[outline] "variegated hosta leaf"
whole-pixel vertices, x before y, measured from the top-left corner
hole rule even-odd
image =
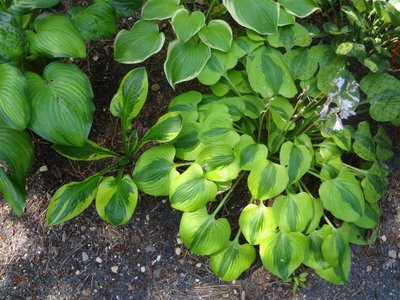
[[[50,200],[50,203],[47,210],[46,219],[47,226],[55,225],[71,219],[77,216],[81,213],[91,204],[95,197],[101,176],[96,174],[80,182],[71,182],[59,188],[55,193]]]
[[[252,137],[248,135],[242,135],[240,139],[239,143],[237,143],[234,149],[234,153],[237,160],[241,169],[249,171],[256,166],[258,160],[267,159],[268,154],[268,150],[266,146],[262,144],[258,144],[254,141]]]
[[[318,198],[313,198],[313,215],[311,220],[310,221],[307,225],[305,230],[304,233],[309,234],[309,233],[314,231],[315,229],[319,227],[320,222],[324,212],[323,210],[323,206],[322,201]]]
[[[9,204],[13,211],[17,216],[22,216],[24,212],[26,193],[25,188],[19,187],[6,172],[3,168],[1,161],[0,162],[0,196],[2,195],[5,201]]]
[[[180,4],[180,0],[148,0],[143,7],[141,13],[141,19],[146,20],[162,20],[170,18],[174,15],[176,11],[184,7]]]
[[[186,247],[190,249],[193,253],[201,255],[211,255],[216,253],[226,246],[229,241],[231,230],[228,220],[224,218],[217,219],[212,215],[208,215],[206,208],[204,208],[191,212],[185,212],[181,218],[179,233],[183,243]]]
[[[295,128],[295,124],[293,122],[292,124],[288,126],[288,124],[290,124],[290,120],[289,120],[293,114],[294,108],[293,106],[288,99],[281,97],[277,97],[271,102],[270,109],[271,115],[273,123],[279,130],[292,130]]]
[[[201,30],[205,24],[205,17],[203,13],[199,11],[194,11],[190,14],[186,9],[180,9],[176,11],[171,21],[171,24],[177,37],[180,42],[184,43],[189,40]]]
[[[336,145],[345,151],[351,151],[353,130],[351,126],[344,126],[344,127],[341,131],[335,132],[337,131],[334,131],[329,134],[324,130],[320,130],[323,137],[329,137],[333,139]]]
[[[237,177],[239,173],[240,169],[235,157],[231,146],[227,144],[210,144],[205,147],[199,155],[195,162],[202,166],[206,178],[211,181],[220,182],[225,182],[230,181]]]
[[[311,166],[312,158],[310,153],[306,147],[302,145],[296,145],[289,141],[281,145],[280,156],[280,163],[286,166],[288,170],[289,180],[289,185],[294,183],[301,179],[305,173],[309,170]]]
[[[188,81],[197,77],[203,69],[212,54],[209,47],[203,43],[195,41],[192,39],[183,44],[177,40],[170,43],[168,49],[166,60],[164,64],[164,71],[168,81],[173,88],[174,88],[177,83]]]
[[[332,179],[336,177],[339,173],[340,170],[344,165],[340,157],[336,157],[322,163],[321,166],[320,177],[326,179]]]
[[[261,259],[265,268],[277,276],[285,280],[298,268],[304,259],[305,253],[307,251],[308,241],[306,237],[302,233],[294,232],[290,233],[276,232],[268,232],[260,245],[260,253]]]
[[[210,264],[213,271],[216,275],[225,281],[231,281],[236,279],[245,271],[250,268],[256,257],[256,252],[253,246],[246,244],[241,245],[236,241],[231,241],[221,250],[216,254],[212,255],[210,258]]]
[[[380,216],[380,209],[378,204],[376,203],[370,203],[366,202],[364,214],[358,220],[354,222],[354,224],[362,228],[371,229],[375,228],[378,224]]]
[[[364,214],[365,204],[364,197],[359,182],[352,173],[345,168],[342,168],[336,178],[327,180],[322,183],[319,189],[319,194],[325,209],[329,210],[336,218],[349,222],[353,222],[359,219]]]
[[[324,257],[322,250],[322,244],[327,237],[333,233],[332,228],[328,225],[323,225],[320,230],[316,230],[312,232],[308,235],[309,239],[308,249],[305,252],[305,257],[303,263],[307,266],[314,269],[325,269],[329,267],[329,264]]]
[[[191,122],[197,120],[199,115],[197,107],[202,100],[203,96],[200,92],[194,91],[190,91],[181,94],[171,100],[167,111],[171,112],[175,111],[180,113],[184,120]]]
[[[8,9],[12,14],[17,15],[25,15],[31,12],[36,9],[41,9],[48,8],[52,7],[56,5],[61,1],[59,0],[12,0],[12,2],[9,8]]]
[[[205,145],[201,143],[198,134],[201,126],[199,122],[194,122],[184,121],[182,129],[177,137],[173,142],[173,146],[175,147],[176,151],[176,157],[180,158],[180,159],[188,161],[192,161],[196,160],[201,151],[204,149]]]
[[[326,140],[319,144],[319,150],[315,153],[316,161],[320,164],[322,164],[329,161],[333,159],[341,158],[343,151],[334,143],[330,141]]]
[[[185,172],[174,178],[171,183],[169,195],[171,206],[176,209],[183,211],[193,211],[202,208],[210,201],[214,199],[217,193],[217,185],[213,182],[206,179],[201,166],[197,164],[192,164]]]
[[[364,179],[361,182],[361,184],[366,200],[371,203],[374,203],[378,201],[387,193],[388,189],[389,182],[387,177],[388,175],[387,171],[380,166],[375,162],[365,175]]]
[[[317,72],[318,68],[318,61],[313,55],[313,48],[307,48],[299,48],[293,49],[284,54],[284,58],[288,66],[293,79],[296,80],[298,79],[303,81],[308,80],[313,77],[313,75]]]
[[[314,157],[314,147],[310,137],[308,135],[304,134],[299,134],[301,135],[296,136],[294,142],[295,145],[304,145],[309,151],[312,157]]]
[[[183,126],[183,122],[182,118],[180,114],[176,112],[169,112],[159,118],[156,124],[151,127],[146,133],[141,141],[141,145],[150,142],[166,143],[175,139],[179,134]]]
[[[113,115],[120,118],[123,126],[126,130],[130,129],[132,120],[140,113],[147,98],[148,90],[148,77],[145,68],[136,68],[127,73],[124,77],[120,84],[119,88],[117,92],[114,96],[111,102],[110,106],[110,110]]]
[[[235,57],[239,59],[243,57],[247,54],[247,55],[253,52],[255,49],[264,44],[264,39],[261,41],[254,41],[250,39],[246,36],[240,36],[233,40],[232,47],[230,51]]]
[[[23,59],[27,55],[29,47],[26,34],[22,27],[18,23],[11,14],[4,12],[0,12],[0,37],[1,35],[0,44],[0,63],[17,63]]]
[[[102,147],[94,142],[89,140],[87,140],[84,146],[80,147],[60,145],[54,145],[53,148],[55,150],[60,154],[72,160],[94,161],[103,159],[116,157],[119,155],[112,150]]]
[[[373,139],[376,145],[376,155],[378,160],[381,161],[389,160],[393,155],[392,146],[392,141],[385,130],[382,126],[379,126],[376,134]]]
[[[30,72],[25,73],[28,83],[28,90],[30,98],[32,110],[32,114],[30,125],[33,131],[42,137],[56,144],[75,146],[85,146],[92,122],[92,116],[94,109],[93,100],[93,93],[90,82],[86,75],[75,65],[58,62],[53,62],[46,66],[42,77],[34,73]]]
[[[339,230],[344,234],[349,243],[359,245],[371,245],[375,244],[377,237],[377,228],[374,228],[373,230],[362,228],[352,223],[343,222]]]
[[[311,46],[312,38],[311,33],[307,29],[307,28],[297,23],[288,26],[280,27],[277,33],[273,35],[267,36],[267,40],[270,45],[276,48],[280,48],[281,47],[285,48],[286,52],[290,51],[294,46],[305,47]]]
[[[266,35],[275,33],[277,31],[279,18],[279,3],[275,2],[271,0],[254,0],[250,1],[236,0],[223,0],[223,3],[235,21],[244,27],[249,28],[261,34]]]
[[[314,0],[279,0],[279,3],[284,7],[287,12],[300,18],[302,18],[306,17],[310,15],[314,12],[319,9],[317,5]]]
[[[363,121],[358,124],[358,128],[355,134],[354,133],[354,138],[353,149],[356,154],[363,159],[369,161],[376,161],[376,146],[371,134],[370,129],[369,122]]]
[[[128,17],[132,16],[135,11],[141,8],[142,4],[143,4],[144,0],[109,0],[109,3],[115,8],[117,16],[120,17]]]
[[[85,43],[81,35],[74,27],[70,19],[63,15],[45,13],[37,16],[33,24],[34,31],[28,30],[27,33],[29,41],[29,45],[30,53],[38,56],[61,57],[86,58],[86,48]]]
[[[339,265],[343,262],[345,254],[349,249],[349,244],[344,235],[339,231],[335,231],[325,237],[321,247],[323,256],[330,266],[335,267]]]
[[[285,232],[302,232],[306,229],[308,224],[313,218],[314,210],[314,206],[312,197],[308,193],[302,192],[298,194],[290,194],[276,198],[273,204],[273,209],[274,217],[280,229]]]
[[[228,23],[222,20],[212,20],[208,25],[204,27],[200,30],[199,35],[200,39],[207,45],[212,48],[220,51],[227,52],[230,50],[232,43],[233,39],[232,30]]]
[[[0,95],[0,117],[9,127],[22,130],[27,127],[30,117],[30,104],[28,100],[27,90],[28,86],[25,77],[19,69],[9,64],[0,64],[0,80],[1,84]]]
[[[242,232],[248,242],[253,245],[257,245],[261,243],[267,233],[271,231],[275,231],[277,227],[277,224],[271,207],[266,207],[261,203],[260,205],[250,204],[245,207],[241,213],[239,219],[239,225]]]
[[[258,161],[253,169],[252,169],[248,178],[248,186],[251,193],[254,198],[260,200],[265,200],[276,196],[280,194],[287,186],[289,179],[288,173],[285,167],[274,163],[268,160],[264,159]]]
[[[173,162],[175,155],[175,148],[170,145],[162,145],[150,149],[143,153],[136,163],[132,176],[139,189],[147,194],[155,196],[163,196],[169,194],[170,186],[172,180],[179,175]]]
[[[102,180],[99,185],[96,196],[96,209],[100,217],[104,220],[114,225],[120,225],[124,224],[130,220],[136,207],[138,198],[138,190],[135,183],[130,176],[126,174],[121,178],[107,177]]]
[[[148,21],[138,20],[130,30],[121,30],[116,36],[114,44],[114,59],[120,63],[133,64],[142,62],[152,55],[159,52],[162,48],[165,41],[165,37],[164,33],[160,33],[157,24]]]

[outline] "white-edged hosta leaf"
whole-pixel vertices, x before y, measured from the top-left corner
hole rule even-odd
[[[289,185],[294,183],[301,179],[304,174],[311,168],[312,157],[308,149],[303,145],[296,145],[289,141],[284,143],[281,147],[280,154],[280,163],[286,166],[288,170],[289,180]]]
[[[86,58],[86,48],[85,43],[81,35],[74,27],[70,19],[64,15],[45,13],[36,17],[33,25],[34,31],[28,30],[27,34],[29,41],[29,45],[30,53],[38,56],[61,57]]]
[[[126,129],[130,129],[132,120],[140,113],[147,98],[148,90],[148,77],[145,68],[141,67],[132,70],[126,74],[121,82],[118,90],[111,101],[110,108],[111,113],[116,117],[122,118],[121,119],[122,126]]]
[[[335,231],[329,235],[325,237],[322,243],[321,247],[323,256],[330,266],[335,267],[341,264],[344,259],[345,254],[349,249],[349,244],[344,234],[339,231]]]
[[[179,233],[183,243],[186,247],[190,249],[193,253],[201,255],[211,255],[217,252],[228,244],[231,232],[231,228],[227,219],[223,218],[217,219],[212,215],[208,215],[206,208],[202,208],[192,212],[185,212],[181,218]]]
[[[70,146],[64,145],[53,145],[53,149],[59,153],[59,154],[72,160],[82,161],[90,161],[101,160],[101,159],[117,157],[118,154],[111,150],[107,148],[102,147],[94,142],[89,140],[87,140],[85,144],[81,147]]]
[[[245,271],[250,268],[256,257],[256,252],[253,246],[246,244],[241,245],[236,241],[230,241],[225,247],[215,254],[210,256],[210,262],[211,268],[216,275],[225,281],[231,281],[236,279]]]
[[[254,141],[252,137],[248,135],[242,135],[239,142],[236,145],[234,149],[234,153],[237,160],[241,169],[249,171],[256,165],[258,160],[262,159],[266,159],[268,155],[268,151],[267,147],[263,144],[258,144]]]
[[[326,237],[332,234],[333,232],[332,228],[328,225],[324,224],[319,230],[312,231],[308,236],[309,240],[308,248],[305,252],[305,257],[303,263],[307,266],[314,269],[325,269],[329,267],[329,264],[324,257],[322,250],[322,244]]]
[[[286,196],[282,196],[278,197],[274,200],[273,207],[273,211],[274,217],[281,231],[286,232],[304,232],[307,226],[312,219],[313,218],[314,210],[313,198],[308,193],[304,192],[300,192],[299,194],[289,194]]]
[[[77,216],[81,213],[91,204],[95,197],[101,176],[96,174],[80,182],[71,182],[60,187],[55,193],[50,200],[50,203],[47,210],[46,219],[47,226],[55,225],[69,220]]]
[[[30,117],[30,104],[28,100],[27,88],[28,88],[26,80],[22,72],[17,68],[9,64],[0,64],[0,80],[1,84],[0,95],[0,119],[10,127],[22,130],[27,127]]]
[[[138,190],[135,183],[130,176],[126,174],[121,178],[107,177],[103,178],[98,187],[96,198],[96,209],[100,217],[104,220],[114,225],[120,225],[124,224],[130,220],[136,207],[138,198]]]
[[[345,168],[342,168],[336,178],[327,180],[322,183],[319,189],[319,194],[325,209],[329,210],[336,218],[349,222],[355,221],[363,215],[365,206],[364,196],[358,181],[352,173]]]
[[[364,214],[359,219],[354,222],[354,224],[362,228],[371,229],[375,228],[377,225],[379,221],[380,215],[380,209],[378,204],[376,203],[370,203],[366,202]]]
[[[223,0],[223,3],[235,21],[241,25],[245,27],[253,30],[263,35],[273,34],[277,31],[279,18],[279,12],[280,10],[279,3],[269,0],[254,0],[250,1],[236,0]]]
[[[279,19],[278,26],[283,26],[296,24],[295,20],[295,16],[289,13],[285,10],[284,9],[280,9],[279,15]]]
[[[30,97],[32,112],[30,126],[35,133],[48,140],[56,144],[76,146],[85,146],[92,122],[92,116],[94,109],[93,100],[93,93],[89,79],[76,65],[57,62],[52,62],[44,68],[43,77],[31,72],[25,73],[28,83],[28,92]]]
[[[119,17],[128,17],[133,15],[133,13],[141,7],[144,1],[145,0],[108,0],[110,4],[114,7],[116,11],[116,15]]]
[[[60,1],[61,0],[12,0],[10,5],[8,9],[13,15],[25,15],[30,13],[34,10],[36,9],[40,9],[49,8],[57,5]]]
[[[214,199],[217,193],[217,185],[213,182],[206,179],[201,166],[197,164],[192,164],[186,171],[173,179],[171,183],[169,195],[171,206],[177,210],[186,211],[193,211],[202,208],[210,201]]]
[[[162,20],[170,18],[174,15],[176,11],[184,7],[180,4],[180,0],[148,0],[142,8],[141,15],[141,19],[146,20]]]
[[[251,193],[254,198],[260,200],[266,200],[270,198],[274,197],[280,194],[287,186],[289,179],[288,173],[285,167],[267,160],[263,159],[264,160],[259,160],[251,171],[248,177],[248,186]]]
[[[363,121],[358,124],[358,128],[354,136],[353,150],[358,156],[364,160],[369,161],[376,161],[376,146],[371,134],[370,129],[369,122]]]
[[[180,42],[184,43],[189,40],[201,30],[205,24],[205,18],[204,14],[200,11],[194,11],[190,14],[188,10],[184,9],[180,9],[174,13],[171,24],[177,37]]]
[[[171,112],[175,111],[180,113],[184,120],[192,122],[198,119],[198,113],[197,106],[201,101],[203,97],[201,93],[197,91],[190,91],[181,94],[172,99],[168,107],[168,111]]]
[[[153,147],[142,154],[136,163],[132,176],[136,184],[140,190],[147,194],[155,196],[164,196],[169,194],[169,191],[172,180],[179,175],[174,163],[173,161],[175,156],[175,148],[171,145],[159,145],[161,146]]]
[[[248,242],[253,245],[257,245],[261,243],[266,233],[270,231],[275,231],[278,225],[277,224],[271,207],[266,207],[261,203],[260,205],[250,204],[245,207],[241,213],[239,219],[239,225],[242,232]]]
[[[170,43],[168,48],[167,57],[164,66],[164,71],[168,81],[173,88],[178,83],[191,80],[198,76],[205,66],[211,55],[210,47],[200,42],[196,42],[192,39],[183,44],[177,40]]]
[[[298,268],[304,259],[305,251],[307,251],[308,241],[306,237],[302,233],[294,232],[290,233],[276,232],[268,232],[260,245],[260,253],[261,259],[265,268],[277,276],[285,280]]]
[[[209,24],[204,27],[200,30],[199,35],[200,39],[207,45],[212,48],[220,51],[227,52],[230,50],[232,43],[233,39],[232,30],[228,23],[222,20],[211,20]]]
[[[376,163],[374,163],[371,168],[370,168],[361,182],[361,184],[366,200],[371,203],[374,203],[378,201],[387,193],[389,184],[387,176],[388,176],[388,172]]]
[[[304,18],[310,15],[314,12],[319,9],[317,5],[314,0],[279,0],[279,3],[284,7],[287,12],[300,18]]]
[[[0,63],[14,62],[17,63],[23,59],[27,55],[29,47],[26,34],[22,27],[18,23],[11,14],[4,12],[0,12],[0,37],[1,35],[0,44]]]
[[[165,34],[159,31],[158,25],[147,21],[140,20],[133,25],[133,27],[129,30],[122,29],[116,36],[114,44],[114,59],[118,62],[128,64],[133,64],[142,62],[152,55],[159,52],[162,48],[165,41]]]
[[[297,23],[293,25],[286,26],[280,27],[277,33],[273,35],[267,36],[267,40],[270,45],[276,48],[280,48],[281,47],[285,48],[286,52],[290,51],[294,46],[305,47],[311,46],[312,38],[311,33],[303,26]]]

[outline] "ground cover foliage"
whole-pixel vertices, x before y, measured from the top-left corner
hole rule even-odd
[[[400,81],[386,72],[397,57],[400,17],[398,1],[275,1],[265,0],[249,1],[230,0],[205,2],[201,8],[196,1],[156,0],[130,2],[98,0],[88,5],[72,5],[67,14],[41,10],[57,5],[58,1],[2,1],[0,67],[0,187],[4,198],[18,216],[23,214],[26,193],[25,182],[34,158],[30,130],[53,144],[56,152],[72,160],[87,161],[107,159],[110,165],[82,181],[68,183],[54,193],[47,211],[47,225],[59,224],[80,215],[94,201],[99,217],[114,225],[122,225],[130,220],[137,204],[139,191],[154,196],[169,196],[171,207],[183,212],[179,232],[184,245],[196,254],[209,256],[212,271],[224,280],[233,281],[252,265],[258,252],[266,269],[286,281],[303,282],[305,274],[293,275],[301,264],[314,269],[319,276],[335,284],[345,284],[351,268],[350,244],[371,244],[375,242],[380,213],[379,200],[387,193],[388,173],[385,163],[392,155],[392,141],[385,131],[383,122],[397,126],[400,122]],[[164,73],[171,87],[196,78],[209,92],[189,91],[172,99],[167,112],[141,137],[131,124],[140,112],[147,98],[148,76],[144,68],[135,66],[125,76],[110,103],[110,113],[120,120],[121,149],[108,149],[88,140],[94,110],[92,86],[88,78],[72,60],[87,57],[85,40],[98,40],[115,35],[114,60],[124,64],[139,64],[166,46],[168,50],[164,62]],[[238,219],[220,215],[224,205],[234,197],[237,186],[248,187],[250,199],[243,199]],[[130,28],[116,32],[118,19],[129,16],[140,8],[140,19]],[[364,69],[362,73],[351,73],[354,65]],[[171,30],[161,32],[159,24],[166,24]],[[318,13],[323,21],[309,22]],[[370,124],[367,120],[382,122]]]

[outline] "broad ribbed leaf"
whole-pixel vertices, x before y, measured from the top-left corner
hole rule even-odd
[[[374,203],[378,201],[387,193],[388,189],[389,182],[387,177],[388,175],[387,171],[380,166],[375,162],[365,175],[364,179],[361,182],[361,186],[362,186],[365,197],[366,200],[371,203]]]
[[[98,185],[101,178],[97,173],[81,182],[71,182],[63,186],[57,190],[50,200],[50,203],[47,210],[46,219],[47,226],[55,225],[71,219],[77,216],[81,213],[91,204],[95,197]]]
[[[305,257],[303,263],[307,266],[314,269],[325,269],[329,267],[329,264],[324,257],[322,251],[322,244],[326,237],[332,234],[333,232],[332,228],[328,225],[323,225],[320,230],[316,230],[309,234],[309,241],[308,248],[305,253]]]
[[[271,207],[267,207],[262,204],[258,205],[252,204],[248,204],[243,210],[240,215],[239,220],[239,225],[242,232],[248,242],[253,245],[257,245],[261,243],[266,234],[271,231],[275,231],[278,225],[277,224]]]
[[[257,144],[253,139],[253,138],[247,135],[242,135],[238,144],[236,144],[234,151],[236,159],[238,162],[241,169],[249,171],[256,165],[259,160],[267,158],[268,150],[266,146],[262,144]]]
[[[191,212],[185,212],[181,218],[179,233],[183,243],[186,247],[190,249],[193,253],[201,255],[211,255],[217,252],[228,244],[231,232],[231,228],[227,219],[221,218],[216,220],[214,216],[208,214],[206,209],[204,208]]]
[[[8,125],[9,127],[23,130],[27,127],[30,117],[30,104],[28,100],[27,89],[27,83],[25,77],[19,69],[9,64],[0,64],[0,80],[1,84],[0,93],[0,119]]]
[[[361,158],[368,161],[376,161],[376,146],[373,139],[370,131],[370,127],[368,122],[364,121],[359,123],[357,131],[354,135],[354,139],[353,148],[354,152]]]
[[[171,100],[168,109],[169,112],[173,112],[175,111],[180,113],[184,120],[191,122],[197,120],[199,115],[197,107],[201,101],[203,97],[201,93],[196,91],[190,91],[181,94]]]
[[[34,31],[28,30],[27,33],[29,41],[29,45],[30,53],[38,56],[61,57],[86,58],[86,50],[85,43],[81,35],[74,27],[70,19],[63,15],[45,13],[38,16],[35,20],[33,24]]]
[[[138,190],[132,178],[128,175],[124,175],[122,178],[106,177],[99,184],[96,196],[96,209],[100,217],[104,220],[114,225],[120,225],[124,224],[130,220],[136,207],[138,198]]]
[[[286,52],[290,51],[294,46],[304,47],[308,47],[312,41],[312,37],[310,32],[303,26],[299,24],[295,23],[296,24],[290,26],[280,27],[278,32],[276,34],[268,36],[267,40],[270,45],[276,48],[282,47],[285,48]]]
[[[94,106],[92,100],[93,94],[89,79],[76,65],[68,64],[57,62],[53,62],[46,66],[43,74],[43,78],[36,74],[31,72],[26,72],[25,75],[28,81],[29,93],[32,110],[32,115],[30,123],[31,128],[40,136],[56,144],[75,146],[85,146],[92,122],[92,115],[94,110]]]
[[[10,13],[0,12],[0,37],[1,35],[0,44],[0,63],[3,63],[7,62],[16,63],[20,62],[27,54],[29,48],[25,31],[23,29],[13,17]]]
[[[285,54],[284,58],[287,64],[291,75],[294,80],[298,79],[303,81],[312,78],[318,69],[318,60],[314,57],[312,49],[308,48],[299,48],[297,49],[293,49]]]
[[[254,198],[260,200],[266,200],[270,198],[274,197],[278,195],[285,190],[289,180],[289,176],[285,167],[264,159],[257,162],[254,168],[252,169],[248,178],[248,186],[251,193]]]
[[[326,280],[334,284],[342,285],[346,282],[349,276],[350,271],[351,267],[351,256],[349,247],[345,247],[345,251],[342,256],[342,260],[339,265],[335,267],[331,267],[324,269],[314,269],[317,274],[317,275]]]
[[[318,198],[313,198],[313,214],[312,218],[309,223],[308,223],[304,232],[306,234],[308,234],[312,232],[317,228],[318,228],[322,217],[324,212],[323,210],[323,206],[322,201]]]
[[[165,41],[165,37],[164,33],[160,33],[157,25],[151,22],[140,20],[134,24],[134,26],[129,30],[122,29],[116,36],[114,46],[114,59],[120,63],[131,64],[139,63],[145,61],[147,58],[161,50]]]
[[[182,5],[180,5],[180,0],[148,0],[143,7],[141,13],[141,19],[146,20],[162,20],[170,18],[174,15],[176,11],[182,8]]]
[[[277,31],[279,18],[279,12],[280,8],[278,3],[270,0],[254,0],[250,1],[244,0],[223,0],[223,3],[235,21],[241,25],[245,27],[253,30],[259,33],[264,35],[273,34]]]
[[[279,2],[286,10],[288,12],[300,18],[302,18],[306,17],[310,15],[314,12],[319,9],[314,0],[279,0]]]
[[[203,13],[199,11],[195,11],[191,14],[185,9],[179,9],[174,15],[172,19],[171,24],[177,37],[180,42],[184,43],[189,40],[201,30],[205,24],[205,17]]]
[[[113,115],[121,119],[122,125],[125,129],[130,129],[132,120],[140,113],[147,98],[148,90],[148,80],[147,73],[145,68],[138,68],[132,70],[126,74],[120,84],[119,88],[117,92],[114,96],[111,102],[110,106],[110,110]]]
[[[24,212],[26,193],[25,189],[18,186],[6,172],[3,168],[0,160],[0,195],[3,196],[5,201],[9,204],[13,211],[17,216],[22,216]]]
[[[379,126],[376,134],[373,138],[374,141],[376,145],[376,155],[378,160],[381,161],[389,160],[393,155],[392,146],[392,141],[385,130],[382,126]]]
[[[325,209],[329,210],[336,218],[349,222],[355,221],[363,215],[365,206],[364,197],[359,183],[353,174],[345,168],[342,168],[336,178],[327,180],[322,183],[319,189],[319,194]]]
[[[143,153],[136,163],[132,176],[139,189],[147,194],[155,196],[163,196],[169,194],[170,186],[173,179],[179,175],[174,164],[175,150],[173,146],[169,145],[162,145],[150,149]]]
[[[115,8],[117,16],[120,17],[127,17],[132,16],[133,13],[141,7],[144,1],[145,0],[109,0],[110,4]]]
[[[192,161],[196,160],[198,156],[205,146],[200,141],[198,135],[200,128],[200,123],[196,122],[192,122],[184,121],[182,129],[177,137],[173,142],[173,144],[176,150],[176,157],[177,157],[183,160]]]
[[[72,160],[85,161],[90,161],[101,160],[101,159],[117,157],[119,155],[112,150],[102,147],[94,142],[89,140],[87,140],[84,146],[80,147],[61,145],[54,145],[53,148],[55,150],[60,154]]]
[[[211,56],[211,52],[209,47],[201,42],[199,43],[192,40],[185,43],[182,43],[177,40],[170,43],[168,49],[167,58],[164,65],[164,71],[168,81],[172,87],[181,82],[188,81],[198,76]]]
[[[289,180],[289,186],[301,179],[306,172],[310,169],[312,160],[312,156],[306,147],[302,145],[296,145],[289,141],[281,145],[280,156],[280,163],[286,166],[288,170]]]
[[[210,201],[214,199],[217,193],[217,185],[213,182],[206,179],[201,166],[197,164],[192,164],[186,171],[172,180],[169,195],[170,201],[173,208],[183,211],[193,211],[202,208]]]
[[[333,267],[339,266],[344,260],[346,251],[349,251],[349,246],[348,242],[343,234],[339,231],[335,231],[329,235],[325,237],[321,247],[323,256],[328,263]]]
[[[265,268],[277,276],[285,280],[299,267],[303,260],[308,246],[308,240],[303,234],[296,232],[291,233],[275,232],[268,232],[260,245],[260,253],[261,259]]]
[[[365,206],[365,210],[363,216],[362,214],[361,218],[354,222],[354,224],[362,228],[371,229],[375,228],[378,224],[380,216],[380,209],[378,204],[376,203],[369,203],[367,202]]]
[[[12,0],[12,2],[8,9],[12,14],[19,15],[25,15],[32,12],[32,11],[36,9],[40,9],[49,8],[57,5],[60,1],[61,0]]]
[[[200,30],[199,35],[200,39],[207,45],[212,48],[220,51],[227,52],[230,50],[233,41],[232,30],[228,23],[222,20],[212,20],[208,25],[204,27]]]
[[[256,257],[256,252],[253,246],[246,244],[241,245],[236,241],[231,241],[221,250],[216,254],[212,255],[210,258],[210,262],[211,268],[216,275],[225,281],[231,281],[236,279],[245,271],[250,268]]]
[[[295,127],[295,123],[291,122],[290,119],[291,117],[294,113],[294,108],[290,101],[288,99],[281,97],[277,97],[271,102],[270,109],[271,115],[273,123],[279,130],[293,130]],[[288,127],[288,124],[292,124],[290,125]]]
[[[238,61],[238,59],[234,56],[229,53],[222,52],[213,50],[210,58],[205,66],[201,72],[198,76],[198,80],[203,84],[208,85],[213,85],[217,83],[222,77],[227,77],[227,71],[235,67]]]
[[[141,141],[141,145],[150,142],[166,143],[175,139],[179,134],[181,130],[183,125],[183,121],[181,115],[176,112],[169,112],[159,118],[156,124],[151,127],[146,133]]]

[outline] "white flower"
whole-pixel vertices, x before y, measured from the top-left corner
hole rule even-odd
[[[339,93],[340,92],[345,82],[345,79],[341,77],[338,78],[334,80],[334,84],[338,89]]]
[[[343,129],[343,125],[341,120],[336,114],[336,120],[334,125],[333,128],[334,131],[341,131]]]
[[[356,114],[354,110],[353,104],[354,103],[348,100],[345,100],[340,97],[339,96],[336,102],[339,115],[341,119],[347,119],[349,116],[354,115]]]

